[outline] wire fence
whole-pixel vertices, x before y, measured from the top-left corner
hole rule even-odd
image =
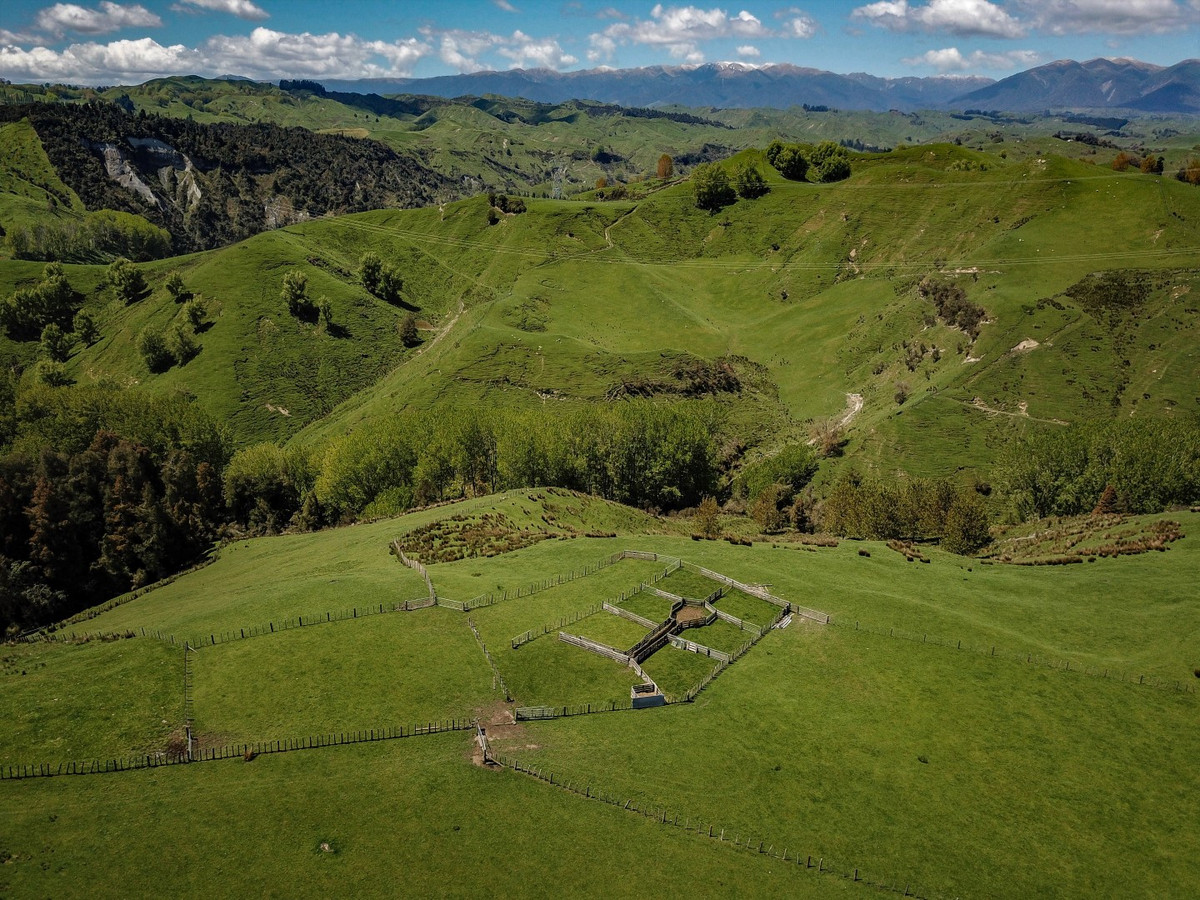
[[[184,751],[155,753],[133,756],[0,766],[0,781],[64,775],[85,775],[127,771],[165,766],[238,758],[249,760],[261,755],[389,740],[438,733],[476,729],[476,720],[454,718],[437,722],[405,726],[397,726],[313,735],[296,738],[269,740],[195,749],[190,755]]]
[[[531,596],[533,594],[592,575],[626,558],[625,551],[618,551],[594,564],[550,577],[513,591],[504,591],[498,594],[491,592],[480,595],[463,602],[464,610],[469,611],[514,599]]]
[[[919,889],[914,889],[910,883],[895,879],[884,881],[867,876],[859,868],[836,864],[793,847],[699,818],[692,817],[646,799],[628,796],[593,785],[590,779],[582,778],[577,779],[527,764],[516,758],[489,749],[486,758],[487,762],[533,778],[585,798],[610,805],[654,821],[745,850],[775,861],[793,865],[813,874],[843,879],[907,897],[923,898],[927,896]]]
[[[1066,658],[1046,657],[1031,652],[1009,650],[993,645],[984,645],[965,643],[961,640],[943,638],[926,632],[914,632],[892,627],[873,626],[856,621],[842,620],[831,620],[828,624],[871,634],[889,637],[914,643],[951,649],[990,657],[1010,660],[1036,666],[1098,678],[1118,681],[1183,693],[1196,694],[1196,685],[1184,679],[1172,679],[1109,667],[1083,664]]]
[[[493,690],[498,686],[503,691],[506,701],[510,702],[514,699],[509,690],[495,662],[472,619],[468,616],[467,621],[468,625],[485,656],[493,672]]]

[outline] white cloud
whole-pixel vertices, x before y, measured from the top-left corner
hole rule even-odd
[[[356,36],[331,33],[322,35],[282,33],[258,26],[249,35],[213,36],[195,49],[180,45],[164,46],[149,38],[98,43],[78,43],[56,51],[41,46],[26,50],[14,46],[0,47],[0,71],[14,80],[102,84],[135,83],[152,78],[184,73],[206,75],[235,74],[266,80],[291,77],[342,78],[401,77],[409,75],[415,62],[433,51],[431,45],[413,38],[391,42],[362,40]]]
[[[1027,31],[1027,26],[998,5],[987,0],[931,0],[923,5],[910,5],[907,0],[882,0],[854,9],[850,18],[895,31],[920,30],[930,32],[945,32],[956,35],[1013,38],[1024,36]]]
[[[575,56],[565,53],[556,40],[545,38],[539,39],[531,37],[518,30],[498,48],[498,53],[510,60],[513,68],[523,68],[528,63],[536,67],[558,69],[572,65],[578,61]]]
[[[774,12],[774,18],[784,22],[784,29],[781,36],[803,39],[808,39],[815,35],[819,27],[817,21],[802,9],[795,7],[791,7]]]
[[[180,0],[179,4],[175,5],[171,8],[180,11],[188,11],[188,7],[227,13],[246,20],[259,21],[269,18],[269,13],[250,0]]]
[[[773,34],[759,19],[745,9],[732,16],[720,8],[705,10],[695,6],[664,6],[658,3],[651,11],[649,19],[636,19],[630,22],[617,22],[590,36],[591,48],[587,57],[594,62],[611,57],[619,44],[640,44],[665,48],[672,57],[695,63],[703,61],[704,55],[699,48],[700,42],[722,38],[766,38]]]
[[[761,52],[755,45],[745,45],[737,47],[738,55],[744,58],[757,58],[761,56]]]
[[[140,5],[123,6],[110,0],[105,0],[96,8],[92,9],[69,3],[58,3],[39,11],[35,19],[36,28],[60,36],[69,31],[84,34],[104,34],[127,27],[157,27],[162,25],[161,18]]]
[[[504,11],[512,13],[517,13],[520,11],[508,0],[493,0],[494,5]]]
[[[1039,28],[1055,35],[1088,32],[1112,33],[1126,35],[1145,33],[1161,33],[1200,24],[1200,4],[1193,0],[1185,7],[1175,0],[1037,0],[1020,0],[1020,5],[1030,12]]]
[[[1009,71],[1020,68],[1027,68],[1043,61],[1040,53],[1030,50],[1018,50],[999,53],[990,53],[977,50],[966,56],[954,47],[928,51],[920,56],[902,59],[906,65],[931,67],[942,73],[984,69]]]

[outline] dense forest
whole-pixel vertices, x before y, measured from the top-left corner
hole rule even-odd
[[[0,106],[0,123],[29,119],[58,174],[91,211],[108,209],[137,214],[171,233],[176,254],[233,243],[271,227],[304,218],[381,208],[425,206],[452,192],[453,183],[411,156],[401,155],[379,142],[271,125],[200,124],[186,119],[131,113],[113,103],[93,102],[78,104],[32,104]],[[120,173],[121,183],[111,177],[106,162]]]

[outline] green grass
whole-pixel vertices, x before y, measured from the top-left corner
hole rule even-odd
[[[725,653],[731,653],[743,646],[752,638],[753,634],[731,624],[717,620],[709,625],[692,629],[687,629],[680,635],[684,638]]]
[[[769,625],[779,613],[779,608],[761,599],[732,588],[717,601],[713,605],[722,612],[732,615],[749,623],[762,627]],[[795,600],[799,605],[807,605],[801,600]]]
[[[570,706],[587,703],[600,703],[611,700],[628,701],[630,687],[640,681],[632,669],[615,661],[558,640],[558,629],[514,650],[509,646],[498,648],[489,646],[498,668],[518,706]],[[571,634],[572,625],[561,629]]]
[[[719,588],[723,587],[722,583],[687,570],[680,568],[654,586],[664,591],[688,598],[702,600]]]
[[[839,629],[808,626],[774,633],[714,682],[694,705],[640,713],[525,725],[513,739],[515,757],[564,777],[640,797],[693,817],[710,818],[737,833],[822,856],[838,869],[858,866],[871,879],[896,884],[910,882],[928,895],[1022,896],[1058,893],[1188,896],[1199,886],[1189,859],[1200,845],[1192,825],[1199,813],[1193,760],[1200,746],[1193,728],[1197,698]],[[739,735],[737,753],[730,752],[730,735]]]
[[[0,718],[5,724],[0,741],[0,764],[11,765],[131,756],[166,751],[168,738],[183,727],[183,659],[181,650],[147,637],[106,642],[94,641],[81,644],[44,643],[7,645],[0,653],[5,688],[0,694]]]
[[[499,696],[492,690],[492,672],[461,614],[437,608],[308,627],[199,649],[193,659],[196,730],[202,741],[218,745],[393,725],[403,725],[477,715]]]
[[[619,605],[632,612],[657,623],[664,621],[670,616],[672,602],[649,592],[639,592]]]
[[[642,668],[667,696],[681,697],[713,671],[718,662],[710,658],[676,648],[668,644],[654,654],[642,663]],[[691,637],[685,633],[684,637]]]
[[[509,771],[495,772],[470,765],[470,737],[458,733],[383,743],[259,757],[249,764],[237,760],[109,776],[0,783],[5,828],[0,848],[6,861],[0,880],[9,896],[97,897],[131,893],[162,895],[173,892],[302,896],[402,894],[420,896],[474,897],[481,888],[505,896],[608,895],[628,876],[631,858],[650,857],[655,863],[637,871],[639,889],[666,895],[688,881],[695,896],[716,897],[741,893],[812,898],[859,894],[845,881],[792,866],[773,865],[759,857],[548,786]],[[187,840],[163,840],[177,829],[183,809],[188,817]]]
[[[596,641],[622,651],[629,649],[648,634],[648,629],[620,616],[604,611],[588,617],[563,629],[569,633]]]

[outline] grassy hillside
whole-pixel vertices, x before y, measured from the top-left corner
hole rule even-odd
[[[1187,535],[1162,553],[1059,568],[985,564],[926,548],[929,564],[915,564],[877,542],[845,542],[833,548],[691,541],[655,519],[626,520],[617,537],[546,540],[514,552],[429,566],[438,591],[455,598],[577,575],[573,580],[465,613],[438,608],[349,619],[202,646],[192,654],[195,723],[201,745],[290,738],[459,715],[480,716],[499,759],[554,775],[554,786],[513,770],[484,769],[466,736],[439,735],[115,774],[0,782],[13,830],[5,843],[7,891],[75,896],[101,872],[141,891],[171,876],[203,890],[272,887],[307,896],[352,860],[364,885],[403,862],[405,884],[453,887],[458,872],[479,870],[494,886],[536,870],[545,889],[568,877],[574,892],[611,894],[613,880],[628,877],[631,846],[656,857],[643,887],[685,865],[700,895],[727,895],[736,876],[739,890],[821,896],[886,887],[922,896],[1103,892],[1187,896],[1196,890],[1189,823],[1195,818],[1195,693],[1173,689],[1191,678],[1200,620],[1191,596],[1200,514],[1173,514]],[[414,575],[387,552],[388,540],[501,512],[525,526],[547,517],[582,528],[611,527],[628,512],[557,493],[514,492],[366,525],[231,545],[216,562],[77,628],[224,628],[233,618],[212,599],[219,584],[242,621],[347,603],[342,584],[375,579],[374,596],[405,592]],[[498,676],[519,705],[604,703],[628,698],[629,669],[555,639],[558,628],[620,643],[639,633],[633,623],[591,608],[660,574],[665,561],[625,559],[582,573],[621,546],[676,555],[833,615],[829,626],[800,620],[767,634],[689,705],[512,724]],[[178,649],[141,636],[109,644],[43,644],[16,651],[48,672],[69,671],[80,654],[103,652],[114,685],[122,658],[180,664]],[[162,710],[127,704],[118,723],[90,712],[75,718],[117,747],[154,723],[178,724],[179,709],[164,700]],[[645,671],[665,688],[685,690],[711,671],[713,660],[667,647],[646,661]],[[220,830],[193,828],[187,850],[147,850],[169,811],[186,804],[202,822],[211,803],[227,820]],[[21,744],[20,761],[75,759],[77,725],[64,718],[44,720],[40,742]],[[32,672],[14,683],[13,702],[32,709],[62,695],[59,683]],[[88,811],[102,803],[117,835],[84,874],[81,856],[97,839]],[[779,609],[736,591],[717,605],[745,618]],[[714,584],[691,571],[676,571],[659,585],[689,595]],[[241,831],[239,811],[263,803],[276,812]],[[1167,689],[1106,677],[1104,671],[1155,675]],[[348,824],[324,812],[350,799],[361,812]],[[552,631],[514,650],[510,638],[550,622]],[[421,852],[375,853],[382,833]],[[238,853],[269,862],[228,867],[231,827]],[[565,869],[560,858],[577,839],[592,849]],[[732,634],[700,627],[689,633],[717,645]],[[494,837],[498,819],[510,824],[502,853]],[[414,799],[434,792],[436,807]]]
[[[697,363],[730,365],[741,391],[717,394],[735,429],[751,444],[807,436],[807,421],[841,417],[852,393],[864,400],[851,422],[847,456],[878,467],[897,464],[916,474],[947,474],[965,466],[984,470],[1013,429],[1044,428],[1109,415],[1179,416],[1198,410],[1190,359],[1196,339],[1195,297],[1200,192],[1171,178],[1116,173],[1053,156],[1016,162],[944,144],[861,158],[851,179],[831,186],[789,182],[768,170],[771,194],[710,215],[694,207],[686,181],[631,202],[530,201],[528,211],[489,226],[483,198],[426,210],[377,212],[291,226],[218,251],[147,265],[151,296],[127,308],[90,293],[105,338],[92,348],[78,348],[67,369],[78,379],[117,378],[154,390],[187,388],[231,425],[240,441],[291,437],[313,447],[371,417],[454,402],[511,405],[600,403],[639,383],[663,399],[678,399],[676,373]],[[141,329],[182,323],[182,311],[159,287],[172,269],[209,303],[211,326],[196,336],[202,350],[191,362],[151,375],[133,348]],[[977,339],[939,318],[918,285],[927,275],[958,288],[987,314]],[[282,275],[294,267],[308,275],[310,297],[329,297],[335,328],[319,328],[289,317],[279,294]],[[358,259],[369,249],[396,266],[404,282],[399,307],[371,298],[357,281]],[[397,325],[414,309],[424,342],[415,350],[403,349]],[[5,262],[0,268],[13,284],[39,270]],[[100,275],[84,267],[77,277],[96,285]]]

